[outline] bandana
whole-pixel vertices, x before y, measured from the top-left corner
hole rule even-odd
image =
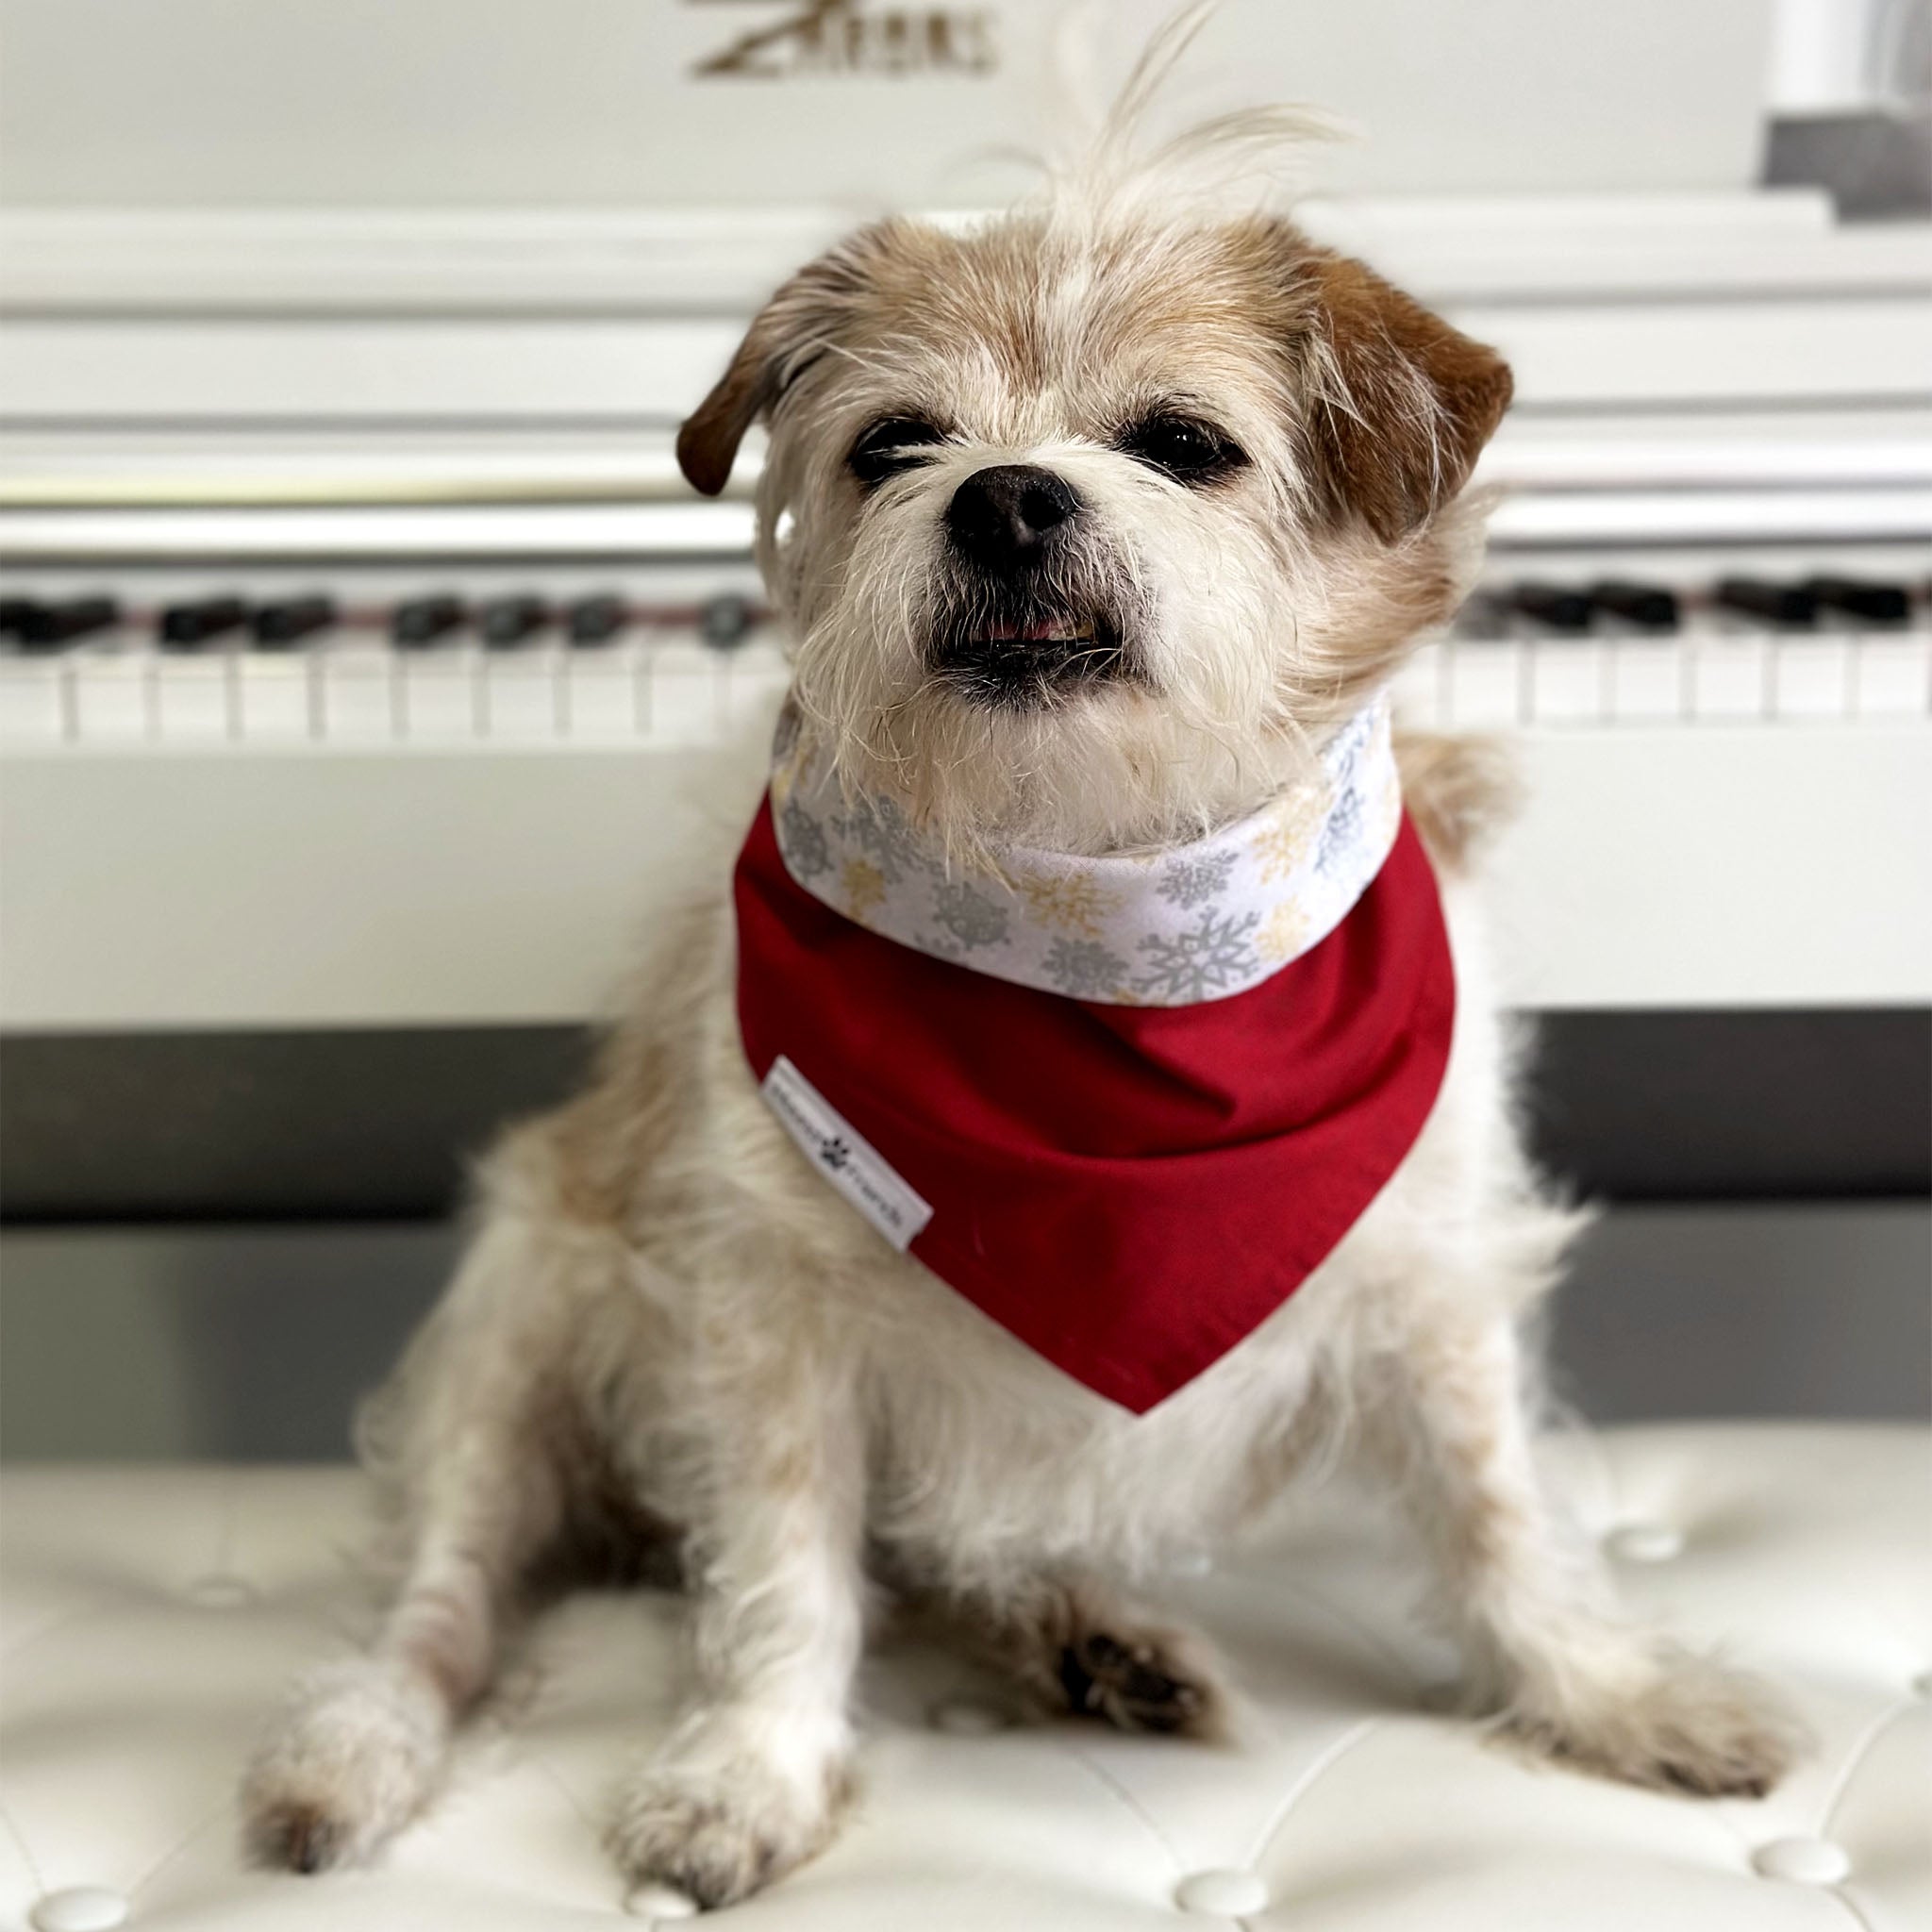
[[[795,734],[782,728],[774,773],[735,872],[739,1015],[744,1049],[766,1099],[822,1176],[884,1236],[1034,1350],[1099,1394],[1143,1413],[1236,1347],[1317,1268],[1384,1187],[1423,1129],[1446,1067],[1454,1008],[1454,976],[1434,876],[1400,803],[1384,700],[1339,732],[1307,779],[1254,815],[1183,846],[1095,858],[1013,849],[985,874],[951,867],[886,799],[847,800]]]

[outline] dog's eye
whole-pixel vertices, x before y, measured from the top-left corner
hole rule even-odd
[[[862,483],[870,487],[916,465],[921,459],[918,450],[944,441],[944,435],[939,428],[922,419],[895,417],[875,422],[861,434],[848,458],[848,466]]]
[[[1182,482],[1192,484],[1212,480],[1246,464],[1246,455],[1218,429],[1197,419],[1174,414],[1161,414],[1146,418],[1124,432],[1117,444],[1124,452]]]

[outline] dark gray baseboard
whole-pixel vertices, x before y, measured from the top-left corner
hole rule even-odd
[[[0,1203],[9,1223],[432,1218],[448,1214],[460,1193],[464,1158],[484,1146],[503,1121],[555,1104],[583,1076],[591,1040],[578,1027],[533,1026],[9,1037],[0,1042]],[[1915,1008],[1811,1011],[1564,1012],[1542,1017],[1527,1098],[1530,1129],[1542,1162],[1585,1195],[1620,1201],[1889,1198],[1932,1193],[1932,1011]]]

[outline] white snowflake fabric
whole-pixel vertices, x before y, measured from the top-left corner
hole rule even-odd
[[[1180,847],[1094,858],[1009,847],[992,873],[968,873],[946,863],[889,798],[846,799],[835,778],[796,733],[781,727],[771,785],[778,848],[793,881],[833,908],[892,941],[1018,984],[1102,1004],[1191,1006],[1247,991],[1313,947],[1338,925],[1378,873],[1399,831],[1401,802],[1386,694],[1358,712],[1329,742],[1310,776],[1253,815]]]

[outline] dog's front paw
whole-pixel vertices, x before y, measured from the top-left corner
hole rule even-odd
[[[778,1879],[820,1852],[831,1838],[851,1787],[849,1764],[842,1754],[796,1773],[785,1773],[754,1756],[696,1764],[679,1757],[650,1766],[621,1789],[608,1838],[613,1855],[631,1885],[664,1884],[708,1910],[735,1904]]]
[[[1662,1645],[1651,1651],[1635,1677],[1606,1683],[1601,1693],[1557,1703],[1520,1702],[1505,1716],[1504,1732],[1562,1762],[1633,1784],[1707,1796],[1763,1797],[1777,1784],[1803,1744],[1803,1733],[1767,1687],[1748,1675],[1690,1652]]]
[[[245,1848],[258,1864],[307,1874],[361,1861],[419,1810],[434,1786],[444,1756],[448,1729],[441,1707],[367,1659],[320,1671],[303,1682],[244,1777],[241,1798]]]

